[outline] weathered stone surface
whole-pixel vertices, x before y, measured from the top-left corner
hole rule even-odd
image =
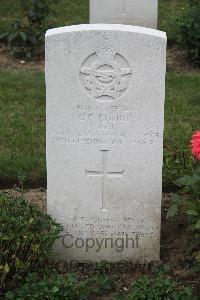
[[[84,261],[113,261],[127,260],[144,262],[159,259],[162,171],[164,110],[165,85],[166,43],[165,33],[155,30],[123,25],[105,25],[85,25],[73,26],[49,30],[46,35],[46,82],[47,104],[47,163],[48,185],[48,211],[56,220],[64,225],[65,229],[63,236],[55,245],[54,254],[56,259],[60,259]]]
[[[126,24],[130,25],[147,27],[152,28],[157,28],[158,4],[158,0],[90,0],[90,23],[107,23]]]

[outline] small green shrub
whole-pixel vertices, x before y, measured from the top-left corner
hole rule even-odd
[[[31,57],[31,51],[32,51],[30,46],[28,46],[27,39],[27,35],[25,26],[18,20],[14,20],[16,21],[10,23],[8,31],[7,31],[0,35],[0,40],[7,42],[10,46],[10,50],[11,54],[17,58],[22,57],[27,57],[25,58]]]
[[[20,0],[21,7],[23,18],[19,20],[16,20],[10,23],[8,31],[1,34],[0,39],[7,41],[10,48],[11,54],[17,58],[29,58],[38,54],[44,50],[44,35],[46,30],[51,26],[48,22],[49,15],[54,14],[53,5],[60,0]]]
[[[158,275],[158,277],[152,279],[146,276],[137,280],[132,286],[132,293],[131,293],[126,297],[120,297],[115,300],[122,300],[191,300],[192,294],[192,290],[189,288],[179,288],[175,281],[164,275]]]
[[[43,263],[50,251],[55,241],[59,236],[59,234],[62,230],[62,226],[54,222],[51,217],[40,210],[34,205],[29,203],[21,197],[16,198],[11,197],[4,193],[0,193],[0,198],[0,276],[0,291],[3,292],[9,288],[13,288],[31,271],[35,269]]]
[[[6,300],[10,299],[17,300],[35,299],[62,300],[83,300],[88,299],[88,297],[92,292],[93,288],[85,281],[81,281],[76,278],[73,274],[69,274],[68,276],[60,275],[56,273],[48,274],[42,278],[36,273],[31,273],[26,279],[25,283],[18,288],[14,291],[8,291],[5,296]]]
[[[200,66],[200,2],[195,0],[191,0],[191,4],[176,21],[175,24],[177,35],[177,42],[186,49],[188,53],[188,57],[199,66]]]
[[[83,281],[78,279],[74,274],[61,275],[49,269],[45,269],[38,273],[33,273],[28,275],[24,283],[16,289],[12,291],[8,291],[5,296],[5,299],[13,299],[18,300],[25,299],[23,300],[34,299],[62,300],[83,300],[87,299],[91,294],[100,295],[105,294],[111,290],[113,285],[111,278],[107,276],[94,276],[90,278]]]

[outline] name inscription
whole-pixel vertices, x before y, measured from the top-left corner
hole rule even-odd
[[[134,132],[127,130],[131,121],[132,123],[134,116],[134,106],[118,105],[93,105],[89,106],[77,104],[73,107],[72,112],[74,121],[78,124],[73,129],[69,128],[65,129],[52,129],[52,139],[55,144],[65,144],[88,145],[124,145],[129,143],[139,145],[151,145],[160,139],[162,139],[162,133],[157,131],[139,132]]]

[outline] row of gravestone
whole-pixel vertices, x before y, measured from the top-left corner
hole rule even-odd
[[[116,24],[94,24],[70,26],[48,30],[46,34],[46,77],[47,117],[47,165],[48,211],[64,228],[62,236],[54,246],[53,255],[56,260],[97,262],[102,261],[116,262],[123,260],[142,263],[159,259],[161,207],[164,111],[166,54],[166,33],[153,29]],[[97,5],[96,10],[100,15],[100,9]],[[96,4],[100,1],[94,0],[90,2]],[[151,3],[156,1],[139,1]],[[101,0],[101,6],[105,4]]]

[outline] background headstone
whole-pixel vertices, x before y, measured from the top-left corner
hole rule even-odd
[[[98,261],[107,260],[113,262],[123,260],[144,262],[159,259],[162,178],[163,136],[165,85],[166,43],[166,34],[156,30],[123,25],[101,25],[80,25],[48,30],[46,36],[46,83],[47,105],[47,163],[48,185],[48,212],[59,222],[63,224],[65,229],[62,238],[55,244],[54,253],[56,259],[60,259],[84,261]]]
[[[125,24],[153,28],[157,28],[158,3],[158,0],[90,0],[90,23],[106,23]]]

